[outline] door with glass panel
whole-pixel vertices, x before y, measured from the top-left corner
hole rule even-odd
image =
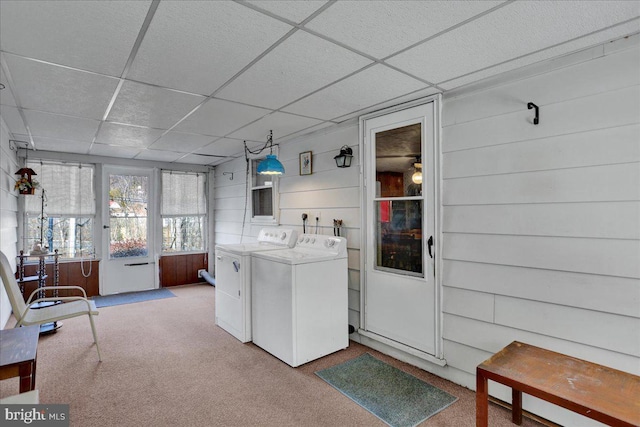
[[[423,105],[363,120],[364,183],[365,267],[362,292],[364,304],[361,329],[365,335],[403,349],[412,349],[431,355],[436,355],[437,312],[433,244],[435,236],[434,109],[433,102]]]
[[[102,295],[151,289],[157,287],[153,234],[154,203],[153,198],[153,170],[124,168],[106,165],[103,170],[104,202],[103,227],[103,274],[101,288]]]

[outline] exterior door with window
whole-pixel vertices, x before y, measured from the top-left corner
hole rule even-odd
[[[434,103],[425,104],[379,116],[363,119],[364,187],[364,216],[365,262],[363,286],[362,334],[413,353],[440,357],[437,343],[439,316],[435,275],[434,251],[435,227],[435,150]]]
[[[152,289],[157,287],[157,281],[153,235],[154,217],[153,206],[153,171],[111,166],[104,166],[103,171],[104,198],[103,251],[103,277],[101,283],[101,295]]]

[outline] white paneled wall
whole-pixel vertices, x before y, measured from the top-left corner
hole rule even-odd
[[[17,223],[18,195],[13,188],[16,176],[13,174],[19,169],[16,150],[11,150],[9,143],[9,133],[2,117],[0,117],[0,250],[7,256],[14,267],[17,253]],[[11,309],[8,298],[2,285],[0,292],[0,329],[4,329],[11,314]]]
[[[305,137],[291,140],[279,147],[278,159],[283,163],[286,172],[278,181],[279,205],[279,225],[296,229],[298,233],[302,233],[302,213],[308,213],[307,232],[316,232],[315,215],[319,214],[318,234],[333,235],[333,219],[343,219],[342,235],[348,240],[349,280],[349,323],[357,329],[359,325],[360,287],[359,265],[360,261],[360,206],[358,150],[358,124],[356,122],[328,130],[322,130]],[[253,242],[264,224],[250,224],[250,200],[245,210],[246,178],[246,162],[244,158],[240,158],[216,167],[215,176],[215,207],[214,212],[216,244],[234,243],[243,242]],[[344,144],[353,148],[353,162],[350,168],[336,168],[334,158]],[[299,176],[299,153],[312,150],[312,175]],[[223,172],[234,172],[232,180]]]
[[[476,365],[513,340],[520,340],[640,375],[640,160],[640,45],[637,37],[589,49],[548,64],[520,71],[520,76],[482,88],[476,86],[446,97],[443,106],[442,152],[443,314],[444,355],[449,366],[440,367],[360,336],[363,342],[474,390]],[[354,160],[358,160],[358,129],[356,124],[318,132],[281,145],[279,155],[288,173],[279,182],[280,224],[302,230],[301,213],[310,214],[309,226],[313,231],[315,213],[320,213],[319,233],[332,234],[332,219],[343,218],[349,251],[349,324],[359,327],[360,297],[360,205],[359,166],[337,170],[333,158],[344,143],[354,148]],[[216,167],[216,243],[239,243],[245,202],[245,162],[244,158]],[[595,426],[600,424],[532,397],[524,396],[524,408],[563,425]],[[313,175],[298,175],[298,153],[313,150]],[[511,398],[510,389],[491,383],[490,394],[509,402]],[[253,240],[262,225],[251,225],[247,214],[243,241]],[[526,108],[529,101],[540,106],[540,125],[532,125],[533,111]],[[232,181],[222,173],[235,172]]]
[[[474,389],[476,365],[515,339],[634,373],[640,374],[640,171],[640,47],[636,43],[622,42],[623,50],[604,46],[592,49],[592,59],[495,87],[446,98],[443,107],[443,293],[445,356],[450,366],[439,373]],[[526,396],[525,408],[565,425],[600,425],[582,417]],[[508,389],[491,384],[490,393],[510,402]],[[532,125],[533,110],[527,110],[527,101],[540,106],[540,125]]]

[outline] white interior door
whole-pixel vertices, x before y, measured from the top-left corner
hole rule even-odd
[[[155,260],[153,233],[154,220],[153,183],[153,173],[151,169],[146,170],[111,166],[104,166],[103,171],[104,200],[103,249],[103,264],[101,286],[101,295],[152,289],[156,287]]]
[[[435,152],[434,102],[363,120],[364,214],[365,228],[363,297],[364,307],[361,327],[368,336],[402,348],[414,349],[421,353],[437,356],[438,305],[436,295],[434,238],[436,239]]]

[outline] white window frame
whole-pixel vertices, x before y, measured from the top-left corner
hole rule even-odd
[[[265,159],[267,154],[273,154],[277,155],[277,146],[274,146],[272,153],[265,150],[259,154],[251,154],[249,157],[248,172],[247,177],[248,181],[247,190],[248,192],[247,196],[249,205],[251,222],[257,224],[277,224],[279,220],[279,192],[278,190],[279,178],[276,174],[272,176],[272,185],[254,186],[254,172],[255,168],[259,162]],[[254,191],[268,188],[272,188],[272,200],[273,214],[271,215],[254,216],[253,211],[254,195]]]

